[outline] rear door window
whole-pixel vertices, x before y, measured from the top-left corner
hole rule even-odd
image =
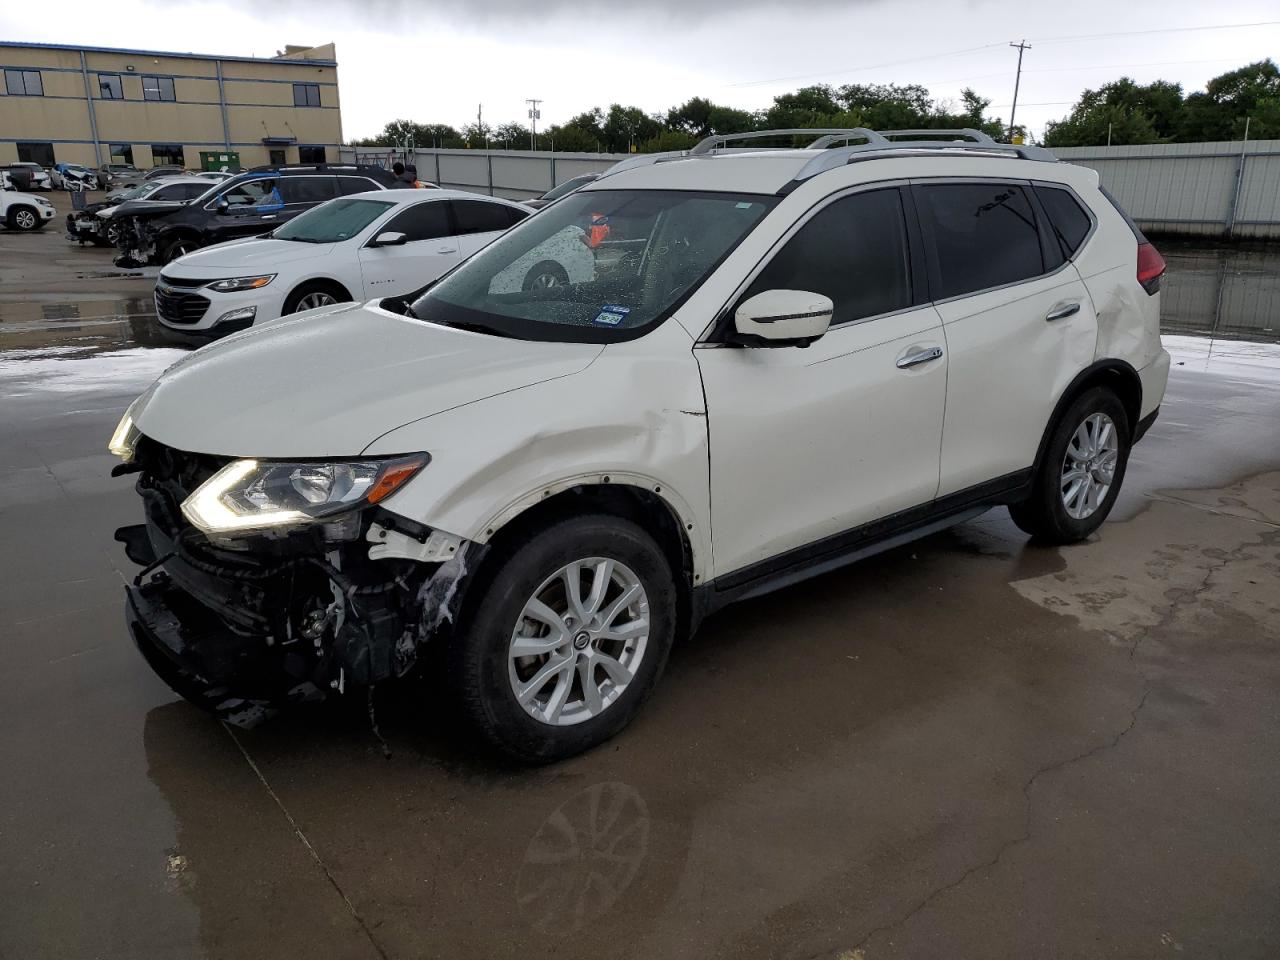
[[[280,184],[281,193],[286,204],[316,204],[332,199],[336,196],[336,187],[333,176],[282,177]]]
[[[366,177],[341,176],[337,178],[339,196],[344,196],[380,189],[379,185]]]
[[[1073,257],[1083,243],[1092,226],[1092,220],[1071,191],[1060,188],[1037,184],[1034,189],[1047,215],[1058,242],[1067,258]]]
[[[1021,186],[1007,183],[938,183],[913,186],[921,223],[932,258],[934,276],[931,293],[935,300],[952,298],[1033,278],[1046,272],[1034,211]]]
[[[741,300],[774,289],[802,290],[827,295],[834,303],[832,326],[905,308],[912,304],[907,235],[900,192],[894,188],[857,193],[837,200],[815,214],[784,246],[752,283]]]
[[[398,232],[406,234],[406,242],[410,242],[450,236],[452,232],[448,214],[448,203],[443,201],[431,201],[416,204],[400,212],[382,227],[381,232]]]
[[[518,209],[500,204],[467,200],[450,201],[454,213],[458,234],[485,233],[505,230],[524,217],[524,212]]]

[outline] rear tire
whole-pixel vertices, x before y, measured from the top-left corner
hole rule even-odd
[[[464,618],[449,644],[447,672],[468,721],[497,749],[525,763],[547,763],[578,754],[614,736],[630,722],[652,690],[665,666],[676,628],[676,586],[667,559],[653,538],[635,523],[612,516],[592,515],[557,521],[520,543],[479,583],[465,605]],[[570,597],[568,583],[578,583],[578,604]],[[516,645],[536,652],[523,656],[516,652]]]
[[[1014,524],[1036,539],[1049,544],[1067,544],[1085,540],[1102,525],[1114,504],[1123,480],[1131,445],[1131,429],[1125,409],[1116,395],[1105,387],[1091,387],[1072,402],[1054,428],[1028,498],[1009,507]]]

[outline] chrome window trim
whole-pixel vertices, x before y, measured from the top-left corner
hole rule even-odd
[[[901,188],[909,185],[909,178],[897,178],[890,180],[870,182],[841,188],[818,199],[773,243],[724,303],[714,312],[713,317],[695,341],[695,347],[720,347],[726,344],[710,342],[710,337],[729,309],[780,251],[812,218],[832,204],[849,196],[881,189]],[[830,326],[828,332],[919,309],[930,304],[910,304],[900,309],[857,319]],[[907,244],[911,243],[909,226],[904,222],[907,233]],[[908,246],[907,252],[908,261],[907,266],[910,271],[910,250]],[[905,203],[903,207],[904,221],[908,214]]]

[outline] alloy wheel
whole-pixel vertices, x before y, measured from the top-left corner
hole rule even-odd
[[[296,312],[300,312],[312,309],[336,304],[339,301],[332,295],[322,291],[317,291],[306,295],[301,298],[298,303],[298,307]]]
[[[27,210],[18,210],[15,215],[15,222],[20,229],[27,230],[33,229],[36,223],[36,219],[35,214]]]
[[[546,271],[534,277],[530,285],[532,289],[545,289],[556,288],[562,286],[560,278],[557,274],[551,271]]]
[[[1107,496],[1114,478],[1119,459],[1119,446],[1117,430],[1114,422],[1106,413],[1092,413],[1078,427],[1067,446],[1060,479],[1060,488],[1063,505],[1068,515],[1075,520],[1083,520],[1095,513]]]
[[[525,603],[513,630],[508,649],[508,673],[512,691],[521,707],[538,721],[556,726],[570,726],[596,717],[615,703],[633,680],[646,652],[650,630],[648,597],[639,577],[621,561],[591,556],[566,564],[545,580]]]

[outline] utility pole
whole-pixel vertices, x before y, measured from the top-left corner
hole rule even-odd
[[[544,101],[538,99],[527,99],[526,102],[529,106],[528,116],[531,124],[531,150],[536,150],[536,125],[537,121],[540,117],[539,104]]]
[[[484,129],[482,118],[482,110],[483,104],[479,103],[477,113],[477,134],[483,135],[485,149],[487,150],[489,146],[488,132]]]
[[[1025,38],[1019,43],[1010,43],[1009,45],[1019,50],[1014,92],[1008,134],[1008,140],[1011,142],[1013,138],[1014,122],[1020,83],[1020,77],[1024,50],[1031,48],[1031,45],[1027,44]]]

